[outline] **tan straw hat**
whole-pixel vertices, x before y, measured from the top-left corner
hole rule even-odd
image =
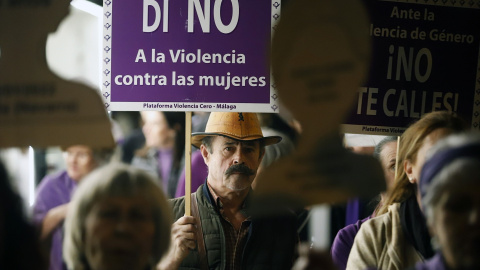
[[[199,148],[202,143],[202,139],[208,136],[217,136],[219,135],[228,137],[237,140],[242,141],[263,140],[266,145],[276,144],[283,139],[279,136],[274,136],[264,137],[256,113],[221,112],[212,112],[210,115],[204,132],[200,132],[192,133],[192,145],[193,145]]]

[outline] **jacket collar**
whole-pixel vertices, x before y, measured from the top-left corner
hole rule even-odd
[[[219,206],[217,204],[217,196],[215,196],[210,192],[207,181],[206,179],[205,181],[201,188],[202,188],[203,194],[210,206],[216,209],[219,209]],[[245,216],[250,216],[246,210],[248,207],[250,203],[251,199],[253,195],[253,190],[251,187],[245,199],[243,204],[242,211]]]

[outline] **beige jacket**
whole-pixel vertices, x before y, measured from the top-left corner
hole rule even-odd
[[[387,213],[371,219],[363,223],[355,239],[347,264],[347,270],[363,270],[372,267],[383,270],[402,270],[414,266],[416,262],[422,261],[422,257],[415,249],[405,238],[402,230],[399,212],[401,204],[397,203],[390,206]]]

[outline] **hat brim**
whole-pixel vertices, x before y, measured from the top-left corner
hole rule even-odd
[[[191,144],[196,147],[200,148],[202,141],[205,137],[214,136],[222,136],[230,138],[235,140],[242,141],[251,141],[260,140],[264,142],[265,146],[274,144],[279,143],[282,139],[282,137],[278,136],[256,137],[247,137],[242,138],[229,135],[221,133],[212,133],[198,132],[196,133],[192,133]]]

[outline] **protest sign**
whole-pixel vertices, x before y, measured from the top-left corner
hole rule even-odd
[[[211,111],[278,112],[277,96],[270,77],[268,54],[273,24],[279,19],[280,1],[228,0],[206,0],[170,1],[166,0],[122,1],[105,0],[104,5],[104,67],[103,72],[104,80],[102,93],[109,110]]]
[[[272,50],[272,67],[280,98],[285,106],[300,123],[302,130],[294,151],[271,165],[256,177],[255,195],[259,201],[254,208],[259,211],[266,210],[263,214],[274,213],[277,207],[288,206],[301,208],[308,205],[343,202],[354,196],[368,197],[377,194],[385,188],[384,175],[379,163],[371,156],[355,154],[344,147],[339,131],[341,124],[355,102],[357,88],[364,82],[371,52],[368,30],[368,16],[361,0],[324,0],[296,0],[283,10],[281,20],[273,37]]]
[[[5,1],[0,6],[0,45],[1,49],[0,62],[0,147],[19,147],[32,146],[37,147],[60,146],[69,146],[75,144],[89,145],[93,148],[102,147],[113,147],[115,143],[111,131],[111,126],[103,103],[98,92],[84,84],[63,80],[50,71],[46,61],[45,46],[48,34],[56,31],[57,26],[68,13],[69,1]]]
[[[462,117],[475,128],[480,128],[480,66],[479,55],[480,33],[480,3],[476,1],[437,1],[431,0],[417,1],[365,0],[370,17],[369,33],[373,43],[373,56],[368,80],[358,91],[358,99],[349,119],[343,124],[345,133],[357,133],[383,135],[401,135],[407,126],[426,113],[433,111],[446,110],[456,113]]]

